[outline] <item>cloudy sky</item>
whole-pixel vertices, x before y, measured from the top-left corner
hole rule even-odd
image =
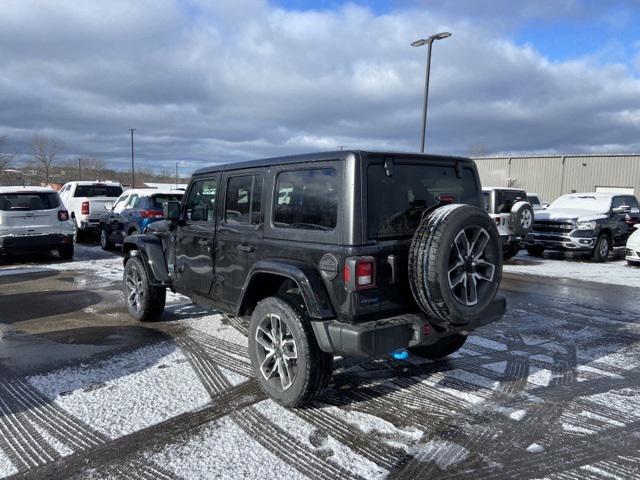
[[[136,155],[142,165],[153,169],[172,168],[177,160],[184,172],[206,164],[329,149],[342,145],[352,148],[414,150],[418,148],[426,49],[409,47],[413,40],[444,30],[454,35],[434,45],[427,140],[427,151],[467,155],[534,152],[640,152],[640,1],[569,0],[541,1],[414,0],[345,2],[338,0],[134,0],[128,1],[0,0],[0,135],[8,135],[9,150],[25,160],[31,135],[38,133],[65,140],[65,156],[89,155],[102,158],[115,168],[127,168],[130,156],[128,128],[136,128]]]

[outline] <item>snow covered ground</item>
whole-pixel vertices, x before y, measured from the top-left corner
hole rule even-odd
[[[462,349],[445,361],[431,362],[413,356],[404,362],[385,357],[374,359],[337,358],[332,386],[311,408],[288,410],[265,398],[254,380],[247,352],[246,325],[192,305],[187,298],[174,294],[169,303],[170,320],[139,327],[159,333],[149,343],[111,356],[21,377],[4,371],[0,378],[0,477],[23,474],[30,478],[136,478],[185,479],[278,477],[322,479],[403,478],[554,478],[640,478],[640,314],[609,305],[515,293],[510,295],[508,316],[472,334]],[[75,262],[39,261],[0,266],[0,285],[27,273],[71,271],[81,291],[112,289],[121,281],[123,258],[81,245]],[[610,283],[628,269],[617,260],[602,264],[571,260],[534,259],[521,254],[504,271],[532,275]],[[93,325],[101,327],[100,310],[114,305],[93,305]],[[640,281],[632,269],[626,282]],[[103,297],[107,303],[121,300],[112,295]]]
[[[503,272],[554,278],[562,278],[600,283],[612,285],[620,285],[640,288],[640,267],[629,266],[625,260],[613,259],[600,263],[576,257],[560,255],[554,253],[551,259],[547,253],[544,258],[530,257],[526,251],[522,251],[511,260],[505,262]]]

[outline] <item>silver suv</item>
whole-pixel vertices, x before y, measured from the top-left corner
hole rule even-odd
[[[487,211],[496,224],[502,242],[504,259],[510,259],[518,253],[521,247],[521,242],[531,230],[534,218],[534,211],[528,200],[527,193],[521,189],[501,187],[486,187],[482,190],[484,201],[484,205]]]

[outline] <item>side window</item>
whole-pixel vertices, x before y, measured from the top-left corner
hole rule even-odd
[[[120,197],[116,202],[113,207],[113,212],[116,213],[121,213],[125,206],[129,197],[127,194],[126,196]]]
[[[215,217],[215,207],[217,187],[217,179],[207,179],[194,182],[184,206],[186,218],[192,221],[205,221],[212,222]]]
[[[126,204],[125,208],[128,209],[136,208],[136,203],[138,202],[139,196],[136,194],[132,194],[129,198]]]
[[[614,209],[619,207],[625,205],[624,198],[625,197],[618,196],[613,198],[611,208]]]
[[[640,206],[636,197],[632,196],[627,196],[625,199],[625,204],[631,207],[631,213],[640,213]]]
[[[336,227],[338,206],[337,183],[337,171],[331,168],[304,170],[281,172],[277,178],[273,212],[273,222],[276,227],[331,231]]]
[[[529,202],[532,206],[541,206],[541,203],[538,197],[536,196],[528,196]]]
[[[232,177],[228,180],[225,204],[225,221],[229,223],[246,224],[256,225],[262,223],[261,203],[262,195],[263,179],[263,175],[248,175],[246,176]]]

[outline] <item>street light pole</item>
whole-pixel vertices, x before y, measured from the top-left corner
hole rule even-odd
[[[131,187],[135,189],[135,176],[134,155],[134,131],[137,129],[130,129],[131,139],[131,166],[132,182]]]
[[[427,45],[427,55],[425,79],[425,87],[422,118],[421,137],[421,147],[420,151],[424,154],[425,147],[426,125],[427,118],[428,98],[430,74],[431,58],[432,46],[434,41],[443,39],[452,35],[448,32],[440,32],[440,33],[433,35],[426,39],[421,39],[411,43],[411,46],[417,47]]]
[[[175,162],[175,187],[177,190],[178,180],[178,162]]]

